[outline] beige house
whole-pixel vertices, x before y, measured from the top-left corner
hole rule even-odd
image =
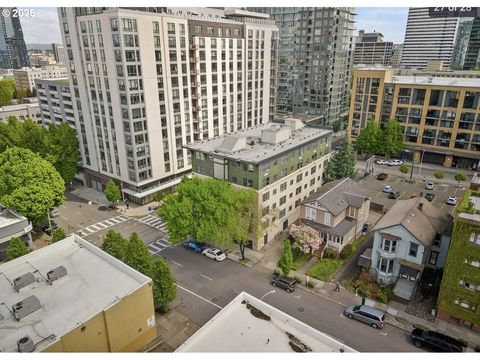
[[[368,193],[349,178],[329,182],[318,190],[301,203],[300,216],[303,223],[317,230],[322,240],[326,242],[326,247],[340,252],[344,246],[359,236],[363,226],[367,221],[369,212],[370,200]]]

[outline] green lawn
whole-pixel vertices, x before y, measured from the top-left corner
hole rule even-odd
[[[335,258],[326,258],[318,260],[307,272],[307,276],[308,275],[323,281],[327,281],[337,270],[342,264],[342,260]]]
[[[310,254],[306,254],[295,248],[293,249],[292,250],[293,259],[292,268],[293,270],[297,270],[303,266],[310,259],[312,255]]]

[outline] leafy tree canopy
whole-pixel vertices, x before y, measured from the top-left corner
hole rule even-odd
[[[164,313],[168,311],[168,304],[175,300],[176,296],[176,281],[170,271],[169,267],[161,257],[157,257],[154,262],[151,277],[153,281],[153,295],[155,307],[160,309],[160,311]]]
[[[342,145],[338,152],[332,155],[326,167],[324,175],[327,182],[347,177],[354,178],[356,173],[355,168],[355,154],[351,145],[349,141],[345,141]]]
[[[401,126],[401,123],[394,119],[390,119],[387,123],[384,129],[380,138],[379,144],[378,148],[380,152],[388,156],[396,155],[403,151],[404,147],[403,140],[403,134]]]
[[[121,191],[119,187],[114,180],[110,179],[104,189],[104,194],[108,201],[112,202],[112,206],[116,202],[120,200],[122,196],[121,195]]]
[[[26,245],[24,241],[17,237],[15,237],[10,240],[7,250],[7,261],[9,261],[24,255],[28,254],[30,251],[29,247]]]
[[[101,247],[104,251],[118,259],[124,261],[126,256],[127,248],[129,243],[127,239],[126,239],[119,233],[113,230],[109,230],[105,236],[104,240]]]
[[[367,125],[360,133],[356,141],[356,145],[358,150],[359,150],[363,153],[372,154],[378,153],[380,149],[379,148],[382,135],[382,132],[379,127],[377,122],[372,120],[373,121],[368,121]]]
[[[145,275],[150,276],[153,266],[153,261],[151,257],[147,247],[142,240],[138,236],[134,231],[130,237],[126,251],[124,262],[128,265]]]
[[[282,269],[282,273],[286,276],[288,276],[292,267],[293,262],[293,258],[290,240],[286,239],[284,243],[284,250],[282,255],[280,259],[280,268]]]
[[[29,150],[16,147],[12,147],[0,154],[0,203],[17,210],[35,224],[46,217],[48,211],[52,208],[58,206],[63,203],[65,199],[64,192],[64,185],[63,180],[53,166],[47,161],[43,159],[38,155]]]
[[[15,82],[11,79],[3,79],[1,80],[0,81],[0,106],[10,105],[15,91]]]
[[[62,240],[66,238],[66,236],[65,232],[63,228],[57,228],[57,229],[53,231],[52,236],[52,243]]]
[[[467,178],[466,174],[462,172],[459,172],[455,174],[455,177],[454,177],[457,182],[460,183],[467,180]]]
[[[299,226],[292,224],[289,230],[290,234],[295,240],[295,247],[304,253],[312,253],[317,250],[318,250],[321,244],[321,240],[317,231],[311,227],[303,224]]]

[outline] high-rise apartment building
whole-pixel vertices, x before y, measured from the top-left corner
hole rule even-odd
[[[29,65],[29,61],[19,16],[14,16],[14,8],[1,8],[0,10],[2,14],[0,17],[0,68],[8,69],[11,68],[18,69]]]
[[[268,122],[274,115],[275,107],[278,29],[268,16],[240,10],[228,10],[189,8],[148,8],[135,10],[119,8],[59,8],[59,16],[64,44],[67,50],[71,92],[87,186],[101,190],[109,177],[121,181],[125,197],[137,203],[150,202],[156,192],[170,189],[180,182],[182,177],[191,173],[191,158],[182,146],[193,141],[205,139]]]
[[[473,19],[462,19],[459,23],[457,33],[453,54],[452,63],[452,68],[457,69],[463,69],[466,54],[468,46],[473,23]]]
[[[420,68],[425,68],[428,60],[442,60],[446,66],[451,66],[453,51],[459,21],[459,17],[431,17],[429,14],[429,8],[423,8],[418,7],[409,9],[406,31],[401,63],[401,67]]]
[[[62,79],[41,79],[35,80],[35,86],[37,90],[38,103],[41,116],[41,121],[44,126],[47,126],[51,124],[59,125],[63,122],[65,122],[76,129],[76,124],[73,109],[72,100],[68,78],[64,78]]]
[[[476,16],[473,21],[468,43],[468,48],[466,52],[464,65],[464,69],[467,70],[476,69],[480,68],[480,16]]]
[[[405,76],[397,75],[390,69],[371,68],[354,71],[351,103],[348,128],[348,134],[353,142],[370,121],[376,121],[382,129],[388,120],[393,118],[401,123],[405,148],[414,154],[415,162],[432,163],[449,167],[472,169],[476,168],[480,155],[480,79],[475,78],[438,77],[413,75]],[[411,156],[404,153],[404,157]]]
[[[363,30],[360,30],[355,43],[354,59],[352,63],[357,64],[373,65],[378,64],[386,66],[390,66],[391,64],[392,51],[393,47],[393,42],[383,42],[383,33],[372,32],[374,33],[367,33]]]
[[[240,130],[232,134],[185,145],[192,155],[194,176],[226,180],[236,188],[252,188],[257,194],[257,207],[259,219],[263,224],[268,225],[257,238],[252,238],[247,246],[257,251],[300,217],[300,203],[314,192],[320,189],[323,183],[323,172],[330,155],[332,131],[324,128],[305,126],[301,120],[289,118],[282,123],[271,123],[248,129]]]
[[[61,44],[52,43],[52,47],[55,61],[58,63],[60,63],[65,64],[67,61],[67,55],[65,47]]]
[[[277,110],[301,114],[322,114],[327,124],[339,119],[347,113],[353,61],[353,31],[354,15],[353,8],[297,7],[270,7],[268,8],[251,8],[252,10],[270,14],[280,29],[279,67],[278,75]]]

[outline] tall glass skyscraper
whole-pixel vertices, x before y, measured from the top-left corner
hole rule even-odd
[[[0,18],[0,68],[4,68],[6,69],[11,68],[18,69],[29,65],[28,55],[24,39],[21,25],[19,17],[13,17],[13,8],[0,8],[2,15]]]
[[[280,30],[278,83],[277,98],[277,110],[288,112],[316,115],[324,115],[325,122],[329,124],[343,116],[348,116],[348,105],[351,74],[353,63],[353,34],[354,8],[276,7],[265,8],[249,8],[249,10],[266,13],[275,21]]]
[[[475,16],[470,34],[467,51],[465,56],[464,69],[468,70],[480,68],[480,16]]]

